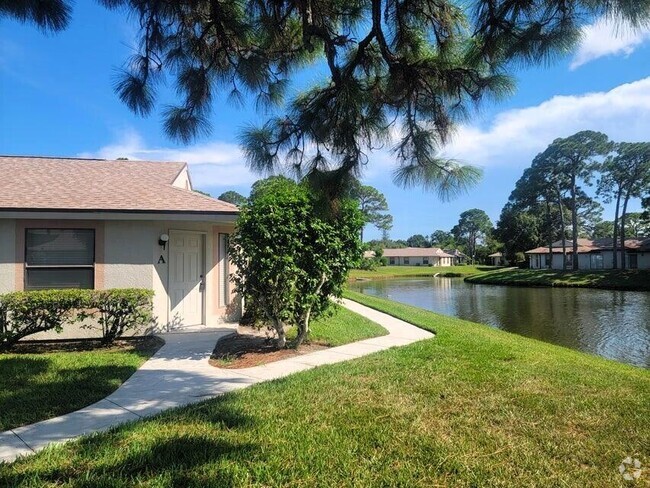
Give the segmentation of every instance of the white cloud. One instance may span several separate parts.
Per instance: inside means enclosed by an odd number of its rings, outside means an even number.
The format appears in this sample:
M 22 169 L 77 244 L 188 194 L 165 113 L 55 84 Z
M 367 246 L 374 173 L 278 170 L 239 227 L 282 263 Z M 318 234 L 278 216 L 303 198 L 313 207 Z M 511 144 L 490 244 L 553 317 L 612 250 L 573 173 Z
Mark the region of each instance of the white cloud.
M 455 158 L 469 164 L 490 167 L 504 165 L 523 167 L 528 166 L 535 155 L 545 149 L 554 139 L 571 135 L 582 130 L 594 130 L 604 132 L 613 140 L 634 142 L 648 140 L 650 123 L 650 77 L 627 84 L 621 85 L 607 92 L 597 92 L 573 96 L 556 96 L 536 106 L 500 112 L 485 128 L 474 125 L 464 125 L 459 128 L 452 143 L 443 151 L 446 156 Z
M 194 145 L 186 148 L 148 147 L 142 137 L 135 130 L 129 130 L 122 133 L 116 142 L 102 147 L 94 151 L 84 152 L 78 155 L 84 157 L 110 159 L 124 157 L 135 160 L 166 161 L 179 161 L 186 162 L 191 166 L 190 170 L 195 187 L 213 186 L 224 187 L 250 184 L 258 178 L 247 168 L 242 152 L 237 144 L 220 141 Z
M 621 55 L 628 56 L 645 41 L 650 40 L 650 25 L 635 29 L 628 25 L 603 17 L 594 23 L 583 28 L 583 37 L 580 46 L 569 67 L 573 70 L 589 62 L 602 57 L 612 55 Z
M 644 141 L 648 139 L 650 123 L 650 77 L 618 86 L 609 91 L 570 96 L 556 96 L 536 106 L 504 111 L 498 114 L 483 127 L 479 123 L 460 126 L 451 144 L 444 149 L 443 154 L 469 164 L 487 167 L 527 167 L 536 154 L 544 150 L 554 139 L 571 135 L 581 130 L 595 130 L 604 132 L 614 141 Z M 127 157 L 131 159 L 170 161 L 184 161 L 190 163 L 193 180 L 197 187 L 249 185 L 259 178 L 247 168 L 243 155 L 237 144 L 219 141 L 196 145 L 187 148 L 149 147 L 138 133 L 131 130 L 120 135 L 116 142 L 79 156 L 107 158 Z M 388 148 L 371 152 L 364 176 L 370 180 L 384 181 L 398 163 Z

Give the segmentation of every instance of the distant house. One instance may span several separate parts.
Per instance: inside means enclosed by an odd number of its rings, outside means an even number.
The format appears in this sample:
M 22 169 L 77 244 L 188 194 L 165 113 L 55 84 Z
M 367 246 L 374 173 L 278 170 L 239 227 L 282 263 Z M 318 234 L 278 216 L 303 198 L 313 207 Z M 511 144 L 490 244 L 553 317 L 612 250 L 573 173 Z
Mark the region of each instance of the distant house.
M 364 250 L 363 257 L 365 259 L 372 259 L 376 257 L 376 255 L 375 251 L 371 250 L 366 250 L 365 252 Z
M 492 266 L 503 266 L 506 264 L 505 259 L 502 253 L 501 252 L 498 252 L 491 254 L 488 257 L 490 258 Z
M 403 248 L 401 249 L 384 249 L 383 255 L 388 261 L 388 265 L 432 266 L 453 266 L 454 256 L 448 254 L 439 248 Z
M 137 287 L 154 290 L 153 310 L 157 323 L 166 326 L 218 325 L 230 311 L 233 291 L 229 281 L 228 236 L 233 230 L 239 209 L 234 205 L 205 196 L 193 191 L 187 164 L 180 162 L 159 162 L 33 157 L 2 157 L 0 163 L 3 185 L 0 194 L 0 293 L 23 290 L 62 288 L 104 289 Z
M 460 250 L 456 249 L 444 249 L 443 251 L 447 254 L 451 255 L 454 259 L 453 260 L 453 264 L 455 265 L 459 265 L 464 264 L 467 262 L 468 256 L 461 252 Z
M 613 240 L 610 238 L 594 239 L 578 239 L 578 268 L 583 270 L 594 269 L 613 269 Z M 625 250 L 617 249 L 619 267 L 624 257 L 627 269 L 650 269 L 650 238 L 637 238 L 625 240 Z M 530 250 L 525 253 L 528 258 L 530 268 L 535 269 L 549 268 L 554 269 L 563 269 L 563 255 L 562 240 L 552 243 L 551 253 L 548 246 Z M 567 257 L 567 268 L 572 268 L 573 260 L 572 248 L 573 244 L 571 240 L 566 240 L 565 244 Z

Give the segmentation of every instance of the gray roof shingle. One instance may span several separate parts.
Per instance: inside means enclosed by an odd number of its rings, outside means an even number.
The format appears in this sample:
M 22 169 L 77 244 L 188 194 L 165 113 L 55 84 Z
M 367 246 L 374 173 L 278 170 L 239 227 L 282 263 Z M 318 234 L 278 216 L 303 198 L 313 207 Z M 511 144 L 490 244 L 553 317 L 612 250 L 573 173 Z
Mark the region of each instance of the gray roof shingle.
M 89 211 L 185 213 L 235 213 L 239 210 L 235 205 L 202 195 L 187 189 L 179 188 L 171 185 L 187 164 L 180 162 L 167 162 L 85 159 L 11 156 L 0 156 L 0 210 Z

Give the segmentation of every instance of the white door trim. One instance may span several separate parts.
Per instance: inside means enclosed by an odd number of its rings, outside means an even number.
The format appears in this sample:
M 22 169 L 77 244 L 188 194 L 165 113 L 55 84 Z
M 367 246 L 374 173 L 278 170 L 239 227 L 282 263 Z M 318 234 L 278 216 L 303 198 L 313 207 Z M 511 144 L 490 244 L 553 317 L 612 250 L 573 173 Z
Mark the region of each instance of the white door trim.
M 201 235 L 202 239 L 202 268 L 201 273 L 203 276 L 203 289 L 201 295 L 201 325 L 206 325 L 206 300 L 208 283 L 206 274 L 207 266 L 207 231 L 186 230 L 177 228 L 175 229 L 169 229 L 170 241 L 167 252 L 168 258 L 167 287 L 167 313 L 169 318 L 172 318 L 171 293 L 171 283 L 172 255 L 170 251 L 171 249 L 172 234 L 176 233 Z

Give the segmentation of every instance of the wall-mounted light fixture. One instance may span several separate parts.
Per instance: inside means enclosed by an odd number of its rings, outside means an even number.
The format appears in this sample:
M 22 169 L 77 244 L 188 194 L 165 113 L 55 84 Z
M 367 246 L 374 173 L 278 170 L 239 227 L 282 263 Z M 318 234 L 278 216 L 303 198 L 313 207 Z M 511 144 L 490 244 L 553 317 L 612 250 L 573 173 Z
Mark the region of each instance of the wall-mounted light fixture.
M 166 245 L 169 240 L 169 235 L 164 233 L 159 236 L 159 240 L 158 242 L 161 247 L 162 245 L 163 251 L 166 247 Z

